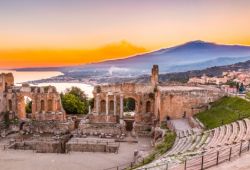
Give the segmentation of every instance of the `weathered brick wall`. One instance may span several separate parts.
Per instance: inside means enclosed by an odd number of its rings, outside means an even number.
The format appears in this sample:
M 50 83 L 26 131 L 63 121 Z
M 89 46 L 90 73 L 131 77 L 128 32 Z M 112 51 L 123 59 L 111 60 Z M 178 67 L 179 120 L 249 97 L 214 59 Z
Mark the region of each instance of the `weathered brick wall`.
M 157 95 L 157 100 L 156 98 L 157 106 L 156 115 L 160 116 L 160 121 L 164 120 L 168 117 L 172 119 L 176 119 L 186 117 L 190 117 L 203 110 L 204 110 L 209 103 L 214 101 L 218 99 L 223 96 L 223 93 L 219 91 L 215 90 L 216 91 L 203 89 L 199 90 L 193 89 L 195 90 L 191 90 L 185 91 L 186 90 L 174 91 L 159 91 Z
M 44 87 L 32 87 L 26 84 L 25 84 L 20 87 L 17 87 L 13 86 L 9 87 L 7 91 L 0 92 L 0 112 L 5 112 L 7 111 L 11 113 L 15 113 L 16 115 L 19 119 L 23 119 L 27 118 L 26 112 L 25 109 L 25 97 L 27 97 L 31 99 L 32 103 L 32 119 L 41 120 L 57 120 L 64 121 L 66 118 L 66 114 L 62 107 L 60 95 L 56 90 L 55 87 L 50 86 Z

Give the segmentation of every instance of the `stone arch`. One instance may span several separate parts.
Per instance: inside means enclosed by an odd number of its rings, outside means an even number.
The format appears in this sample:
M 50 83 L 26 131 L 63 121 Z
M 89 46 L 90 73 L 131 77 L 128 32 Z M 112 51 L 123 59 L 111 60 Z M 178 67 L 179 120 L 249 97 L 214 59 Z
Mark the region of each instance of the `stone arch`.
M 8 111 L 11 111 L 9 112 L 13 111 L 13 103 L 11 99 L 9 99 L 8 102 Z
M 31 94 L 29 93 L 19 93 L 17 96 L 17 101 L 16 101 L 18 117 L 22 119 L 29 118 L 31 118 L 32 115 L 35 111 L 34 103 L 35 105 L 35 103 L 33 98 Z
M 3 89 L 7 92 L 8 87 L 7 89 L 8 85 L 6 81 L 5 83 L 5 87 L 4 85 L 5 89 Z
M 44 112 L 45 110 L 45 101 L 43 100 L 41 100 L 41 112 Z
M 147 101 L 146 104 L 146 113 L 148 113 L 152 112 L 151 107 L 151 101 Z
M 187 116 L 187 112 L 185 110 L 183 113 L 183 118 L 186 118 Z
M 131 97 L 128 97 L 124 98 L 124 104 L 123 102 L 124 109 L 123 107 L 124 111 L 125 112 L 135 112 L 136 111 L 136 107 L 137 103 L 135 98 Z
M 24 95 L 26 96 L 23 96 L 25 111 L 25 117 L 27 118 L 31 118 L 31 116 L 33 112 L 34 102 L 32 98 L 28 95 Z
M 111 100 L 109 102 L 109 114 L 114 114 L 114 102 L 115 101 Z
M 19 130 L 23 130 L 23 128 L 25 124 L 25 122 L 21 122 L 19 125 Z
M 58 99 L 56 103 L 56 109 L 57 111 L 61 111 L 61 101 Z
M 100 105 L 100 113 L 105 113 L 106 111 L 106 101 L 105 100 L 101 100 Z
M 52 99 L 49 99 L 48 102 L 48 111 L 51 111 L 49 112 L 53 111 L 53 103 Z

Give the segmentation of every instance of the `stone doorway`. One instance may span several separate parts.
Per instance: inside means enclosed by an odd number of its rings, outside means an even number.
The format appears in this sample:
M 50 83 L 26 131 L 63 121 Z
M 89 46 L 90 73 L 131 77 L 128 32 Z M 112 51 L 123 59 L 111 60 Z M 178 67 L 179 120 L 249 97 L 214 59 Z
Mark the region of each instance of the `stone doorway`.
M 23 122 L 20 122 L 19 126 L 19 130 L 23 130 L 23 125 L 24 127 L 25 122 L 21 121 Z
M 133 129 L 134 120 L 130 119 L 125 119 L 127 120 L 124 120 L 126 125 L 125 127 L 127 132 L 128 130 L 130 133 Z
M 31 118 L 32 116 L 32 102 L 33 102 L 31 98 L 27 96 L 24 96 L 24 97 L 23 101 L 24 99 L 25 109 L 24 107 L 25 113 L 25 118 Z
M 124 108 L 124 112 L 135 112 L 136 108 L 136 100 L 134 98 L 128 97 L 130 98 L 125 98 L 124 101 L 123 106 L 124 106 L 123 110 Z

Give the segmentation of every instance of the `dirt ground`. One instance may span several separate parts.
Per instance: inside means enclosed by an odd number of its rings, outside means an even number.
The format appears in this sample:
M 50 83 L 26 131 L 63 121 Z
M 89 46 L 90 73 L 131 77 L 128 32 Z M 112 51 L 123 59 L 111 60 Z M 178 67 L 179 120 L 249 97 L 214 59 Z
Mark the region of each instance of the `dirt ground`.
M 121 143 L 120 148 L 118 154 L 108 153 L 93 153 L 87 152 L 83 153 L 79 152 L 72 152 L 68 154 L 62 154 L 40 153 L 34 153 L 33 151 L 13 150 L 4 150 L 1 146 L 0 153 L 0 169 L 3 170 L 102 170 L 131 162 L 134 158 L 134 151 L 142 148 L 146 148 L 150 146 L 150 138 L 140 138 L 138 143 Z M 4 143 L 2 141 L 0 145 Z

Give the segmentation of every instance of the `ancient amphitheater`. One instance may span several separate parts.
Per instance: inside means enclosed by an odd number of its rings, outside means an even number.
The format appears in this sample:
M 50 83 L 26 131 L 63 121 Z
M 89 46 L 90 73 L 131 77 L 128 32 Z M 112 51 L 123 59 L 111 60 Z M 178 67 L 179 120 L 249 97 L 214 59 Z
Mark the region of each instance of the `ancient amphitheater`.
M 109 170 L 135 169 L 142 170 L 150 169 L 161 170 L 171 169 L 182 170 L 193 170 L 206 169 L 227 162 L 235 160 L 250 149 L 250 121 L 247 117 L 213 129 L 205 130 L 204 125 L 194 116 L 199 113 L 210 109 L 212 104 L 228 94 L 214 86 L 192 86 L 187 84 L 171 86 L 162 84 L 159 79 L 159 68 L 155 65 L 152 69 L 151 82 L 144 84 L 128 83 L 101 85 L 96 85 L 93 92 L 94 100 L 94 106 L 87 115 L 79 116 L 67 115 L 63 109 L 60 96 L 54 87 L 50 86 L 44 87 L 37 87 L 24 84 L 20 86 L 14 86 L 14 77 L 10 74 L 0 74 L 0 119 L 0 149 L 0 167 L 7 169 L 34 169 L 34 165 L 38 170 L 47 169 L 58 169 L 67 170 L 73 167 L 77 170 L 84 169 L 98 170 L 102 169 Z M 167 133 L 175 134 L 171 146 L 146 163 L 144 162 L 157 148 L 159 144 L 163 144 Z M 24 99 L 25 95 L 33 100 L 31 114 L 26 114 Z M 6 116 L 11 122 L 9 126 L 5 126 Z

